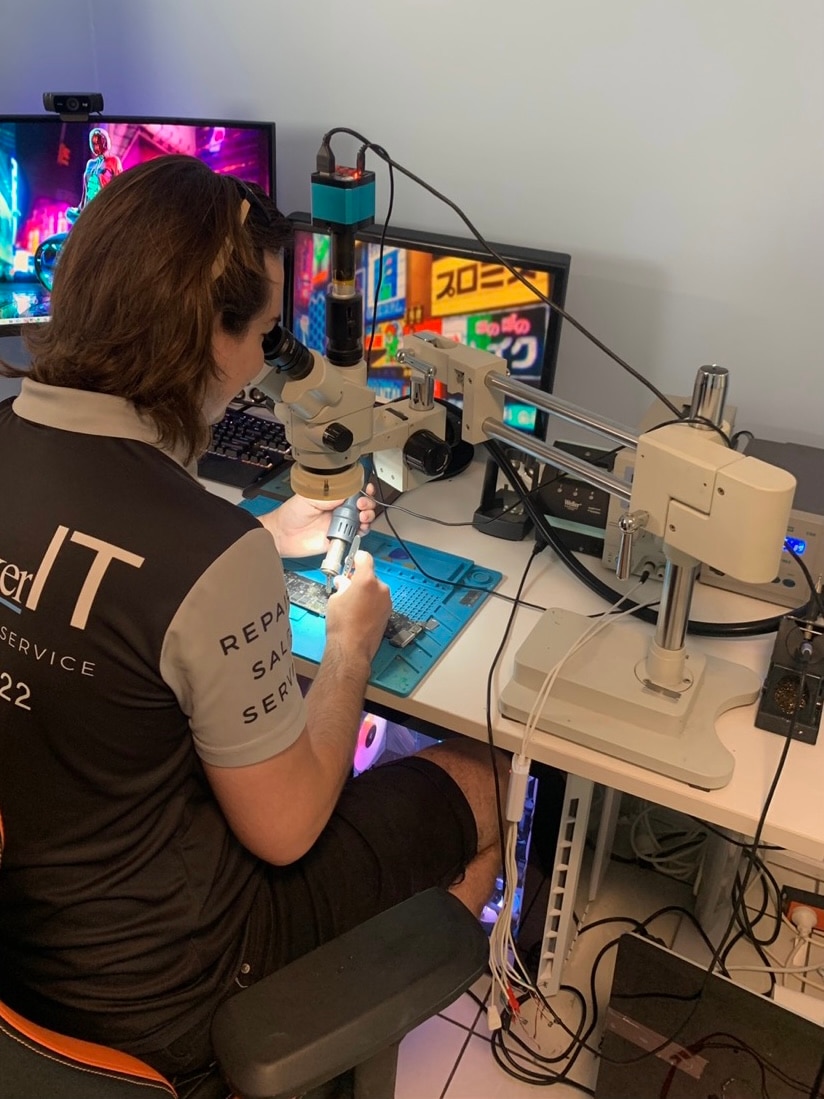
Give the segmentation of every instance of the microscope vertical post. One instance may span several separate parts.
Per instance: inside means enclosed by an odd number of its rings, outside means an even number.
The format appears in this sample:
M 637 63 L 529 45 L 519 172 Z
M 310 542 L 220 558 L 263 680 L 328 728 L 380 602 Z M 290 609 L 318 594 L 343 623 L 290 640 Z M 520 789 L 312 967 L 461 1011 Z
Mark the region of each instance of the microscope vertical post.
M 678 691 L 691 682 L 685 675 L 685 643 L 691 602 L 699 565 L 695 559 L 670 549 L 665 549 L 667 559 L 655 635 L 648 655 L 648 669 L 650 685 Z M 728 370 L 711 364 L 700 368 L 696 377 L 689 414 L 689 420 L 702 419 L 708 421 L 707 426 L 697 422 L 689 425 L 697 430 L 711 431 L 709 423 L 721 426 L 728 383 Z

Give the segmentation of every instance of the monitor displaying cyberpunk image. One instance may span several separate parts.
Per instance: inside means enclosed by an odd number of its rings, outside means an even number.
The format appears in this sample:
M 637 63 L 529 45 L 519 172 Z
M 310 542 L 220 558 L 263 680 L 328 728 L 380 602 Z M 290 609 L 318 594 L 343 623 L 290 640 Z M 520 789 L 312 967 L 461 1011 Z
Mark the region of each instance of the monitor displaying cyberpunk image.
M 374 319 L 374 338 L 369 355 L 369 383 L 382 401 L 392 401 L 409 393 L 409 370 L 395 359 L 403 335 L 419 331 L 433 331 L 462 343 L 495 353 L 505 360 L 512 377 L 551 392 L 560 338 L 560 315 L 473 241 L 390 227 L 384 242 L 381 268 L 380 225 L 357 230 L 356 281 L 364 303 L 364 348 L 369 349 Z M 287 286 L 287 325 L 301 342 L 320 353 L 326 349 L 326 293 L 329 281 L 331 237 L 321 231 L 313 231 L 307 214 L 292 215 L 296 230 Z M 563 307 L 570 262 L 569 255 L 497 244 L 495 249 L 543 295 Z M 506 400 L 505 422 L 530 432 L 536 428 L 536 412 L 532 405 Z M 446 393 L 442 383 L 436 383 L 436 396 L 460 406 L 460 396 Z
M 49 315 L 49 296 L 60 250 L 84 208 L 119 174 L 158 156 L 176 152 L 196 156 L 218 172 L 233 174 L 258 185 L 275 197 L 275 125 L 268 123 L 93 117 L 84 123 L 47 116 L 0 117 L 0 334 L 20 330 L 21 325 L 46 321 Z

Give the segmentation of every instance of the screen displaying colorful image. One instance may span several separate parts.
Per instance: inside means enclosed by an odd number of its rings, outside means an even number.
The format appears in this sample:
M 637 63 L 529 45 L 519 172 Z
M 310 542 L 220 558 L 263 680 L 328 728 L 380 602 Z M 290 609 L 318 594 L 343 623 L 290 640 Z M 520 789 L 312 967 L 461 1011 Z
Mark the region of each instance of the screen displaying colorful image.
M 560 316 L 476 242 L 392 229 L 384 242 L 382 270 L 380 262 L 380 226 L 359 231 L 356 253 L 356 281 L 364 302 L 364 349 L 368 350 L 374 321 L 374 340 L 371 344 L 369 382 L 381 400 L 393 400 L 409 394 L 409 370 L 395 360 L 403 335 L 419 331 L 435 332 L 500 356 L 507 364 L 512 377 L 550 391 L 552 387 L 560 333 Z M 293 215 L 297 228 L 291 264 L 287 323 L 299 340 L 314 350 L 324 352 L 326 336 L 326 294 L 329 281 L 330 237 L 301 224 L 307 215 Z M 567 255 L 495 245 L 496 250 L 542 294 L 563 306 L 570 260 Z M 507 400 L 504 420 L 512 426 L 534 431 L 537 416 L 533 406 Z M 460 395 L 447 394 L 442 383 L 436 383 L 437 396 L 460 405 Z
M 193 120 L 91 118 L 88 122 L 63 121 L 56 116 L 0 117 L 0 332 L 18 330 L 22 324 L 46 321 L 49 314 L 49 292 L 61 248 L 81 212 L 112 179 L 136 165 L 165 154 L 181 153 L 198 157 L 217 172 L 233 174 L 258 185 L 275 197 L 275 142 L 274 124 Z

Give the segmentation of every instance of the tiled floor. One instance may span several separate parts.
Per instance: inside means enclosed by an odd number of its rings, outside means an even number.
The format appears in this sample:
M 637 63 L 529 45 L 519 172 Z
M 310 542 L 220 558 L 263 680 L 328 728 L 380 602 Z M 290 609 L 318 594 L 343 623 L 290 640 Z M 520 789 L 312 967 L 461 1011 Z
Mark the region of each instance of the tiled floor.
M 440 1016 L 433 1018 L 407 1036 L 400 1046 L 396 1099 L 537 1099 L 538 1094 L 551 1094 L 552 1099 L 571 1099 L 587 1093 L 560 1082 L 550 1091 L 509 1077 L 494 1061 L 482 1000 L 486 1001 L 490 978 L 484 977 L 463 997 Z M 609 916 L 644 918 L 665 905 L 682 905 L 692 909 L 692 888 L 653 872 L 612 862 L 598 897 L 584 914 L 584 924 Z M 611 923 L 577 939 L 564 972 L 564 981 L 588 993 L 591 965 L 599 949 L 623 929 Z M 668 946 L 697 961 L 706 960 L 707 952 L 688 919 L 670 914 L 657 921 L 654 930 Z M 540 1016 L 528 1004 L 520 1033 L 547 1057 L 561 1049 L 565 1036 L 561 1027 Z M 571 1078 L 594 1089 L 598 1069 L 596 1058 L 584 1053 L 572 1069 Z M 824 888 L 813 877 L 773 866 L 779 880 L 824 893 Z M 543 920 L 540 894 L 522 934 L 522 944 L 540 939 Z M 600 1005 L 606 1002 L 612 978 L 612 951 L 598 969 L 597 992 Z M 561 993 L 551 1001 L 563 1019 L 574 1029 L 578 1009 L 571 995 Z M 758 961 L 751 946 L 741 943 L 730 956 L 730 964 L 750 965 Z M 768 981 L 763 973 L 740 972 L 735 979 L 761 991 Z M 792 933 L 786 928 L 773 949 L 782 962 L 792 946 Z M 526 901 L 537 883 L 528 879 Z M 798 981 L 792 977 L 787 983 L 800 988 Z M 751 904 L 756 904 L 752 893 L 747 893 Z

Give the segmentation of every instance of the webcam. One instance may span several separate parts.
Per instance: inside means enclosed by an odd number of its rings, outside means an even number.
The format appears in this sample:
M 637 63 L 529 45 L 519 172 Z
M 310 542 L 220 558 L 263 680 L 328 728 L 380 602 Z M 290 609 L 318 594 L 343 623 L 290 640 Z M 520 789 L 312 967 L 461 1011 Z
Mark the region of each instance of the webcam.
M 63 118 L 75 118 L 86 119 L 89 114 L 103 112 L 103 97 L 101 93 L 51 93 L 45 92 L 43 96 L 43 104 L 45 109 L 58 114 Z

